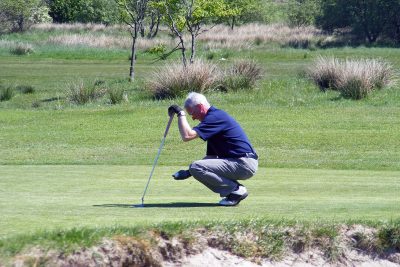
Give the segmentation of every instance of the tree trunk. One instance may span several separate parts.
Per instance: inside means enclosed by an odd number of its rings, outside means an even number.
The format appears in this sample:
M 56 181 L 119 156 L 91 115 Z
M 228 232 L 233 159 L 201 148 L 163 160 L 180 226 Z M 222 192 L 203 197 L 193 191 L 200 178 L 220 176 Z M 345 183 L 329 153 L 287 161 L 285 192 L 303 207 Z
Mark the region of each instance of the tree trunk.
M 135 71 L 136 55 L 136 44 L 137 36 L 138 28 L 137 30 L 138 25 L 136 24 L 135 23 L 134 31 L 132 34 L 132 40 L 131 55 L 130 70 L 129 74 L 130 80 L 130 82 L 133 82 L 135 78 Z
M 159 29 L 160 22 L 161 18 L 161 15 L 158 11 L 157 18 L 156 28 L 153 35 L 152 34 L 152 38 L 156 37 L 158 33 Z
M 154 17 L 155 15 L 153 11 L 150 16 L 151 21 L 150 22 L 149 31 L 147 35 L 148 40 L 149 39 L 152 38 L 153 34 L 153 30 L 155 25 L 155 19 Z
M 187 64 L 186 53 L 186 49 L 184 43 L 184 42 L 181 36 L 179 37 L 180 39 L 181 46 L 182 62 L 183 66 L 186 70 Z
M 146 37 L 145 36 L 145 29 L 143 23 L 140 23 L 140 33 L 142 38 Z
M 194 62 L 194 60 L 196 52 L 196 36 L 194 32 L 191 32 L 191 51 L 190 64 L 193 64 Z
M 236 19 L 236 17 L 234 16 L 232 17 L 231 26 L 231 30 L 233 30 L 235 25 Z

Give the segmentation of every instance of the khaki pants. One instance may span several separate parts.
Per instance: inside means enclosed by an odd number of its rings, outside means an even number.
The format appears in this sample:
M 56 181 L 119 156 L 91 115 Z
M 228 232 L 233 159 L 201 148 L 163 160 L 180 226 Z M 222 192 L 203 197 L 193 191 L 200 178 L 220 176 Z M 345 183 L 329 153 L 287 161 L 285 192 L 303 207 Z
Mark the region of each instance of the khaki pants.
M 237 186 L 236 180 L 245 180 L 250 178 L 254 175 L 258 168 L 258 160 L 251 158 L 244 157 L 240 158 L 227 158 L 205 157 L 204 159 L 195 161 L 189 166 L 189 170 L 193 177 L 202 183 L 215 193 L 219 193 L 221 197 L 225 197 L 235 190 Z

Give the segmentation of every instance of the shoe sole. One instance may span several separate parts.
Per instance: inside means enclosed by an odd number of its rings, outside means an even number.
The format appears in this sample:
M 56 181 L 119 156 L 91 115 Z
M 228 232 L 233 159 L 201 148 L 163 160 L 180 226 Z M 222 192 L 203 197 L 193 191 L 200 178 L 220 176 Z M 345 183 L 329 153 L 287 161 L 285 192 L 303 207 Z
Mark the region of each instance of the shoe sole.
M 242 195 L 237 202 L 238 203 L 236 203 L 232 205 L 227 205 L 219 204 L 220 206 L 224 206 L 228 207 L 237 206 L 240 202 L 246 198 L 247 198 L 248 194 L 249 193 L 246 193 Z

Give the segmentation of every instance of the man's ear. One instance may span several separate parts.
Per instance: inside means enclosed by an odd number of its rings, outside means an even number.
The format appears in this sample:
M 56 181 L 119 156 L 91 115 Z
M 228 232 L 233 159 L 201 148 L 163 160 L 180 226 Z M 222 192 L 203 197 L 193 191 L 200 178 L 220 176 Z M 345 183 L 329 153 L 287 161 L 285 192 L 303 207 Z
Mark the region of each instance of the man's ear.
M 207 110 L 206 109 L 204 105 L 202 104 L 198 104 L 198 107 L 201 113 L 201 114 L 205 114 Z

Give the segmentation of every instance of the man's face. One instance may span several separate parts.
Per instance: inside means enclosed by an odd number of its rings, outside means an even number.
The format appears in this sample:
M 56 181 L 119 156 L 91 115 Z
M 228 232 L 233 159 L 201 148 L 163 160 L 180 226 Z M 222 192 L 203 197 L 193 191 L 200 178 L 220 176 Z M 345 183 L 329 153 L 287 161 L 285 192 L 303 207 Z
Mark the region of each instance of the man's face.
M 202 104 L 199 104 L 195 106 L 190 106 L 186 107 L 186 112 L 191 116 L 193 120 L 197 120 L 202 121 L 205 115 L 204 113 L 204 109 Z

